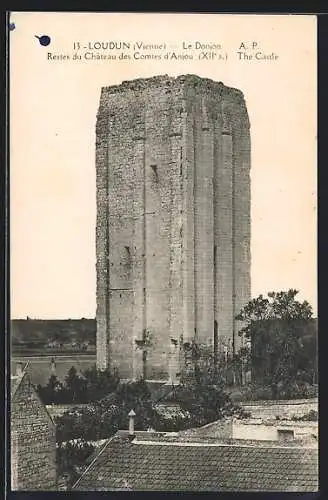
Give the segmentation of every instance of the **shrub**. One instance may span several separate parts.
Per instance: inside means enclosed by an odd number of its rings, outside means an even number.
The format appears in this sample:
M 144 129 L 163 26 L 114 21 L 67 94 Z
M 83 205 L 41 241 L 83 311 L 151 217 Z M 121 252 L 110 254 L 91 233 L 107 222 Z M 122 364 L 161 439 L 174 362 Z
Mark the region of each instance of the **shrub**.
M 241 387 L 239 391 L 235 391 L 230 394 L 232 402 L 244 402 L 248 401 L 267 400 L 273 399 L 272 396 L 272 391 L 271 387 L 267 386 L 263 386 L 251 384 Z
M 314 410 L 310 410 L 309 412 L 301 416 L 297 416 L 295 415 L 290 418 L 294 421 L 312 421 L 317 422 L 318 420 L 318 412 Z
M 95 401 L 99 400 L 116 391 L 117 387 L 119 386 L 120 380 L 117 372 L 112 372 L 108 369 L 102 371 L 97 369 L 95 364 L 92 367 L 84 371 L 82 375 L 85 380 L 86 386 L 85 402 Z
M 294 382 L 290 384 L 282 385 L 278 387 L 277 395 L 277 399 L 304 399 L 313 398 L 318 396 L 318 387 L 302 381 Z
M 233 391 L 230 395 L 231 400 L 235 403 L 241 402 L 245 400 L 245 398 L 246 394 L 241 391 Z
M 111 437 L 119 429 L 126 428 L 128 421 L 128 414 L 132 408 L 136 412 L 135 427 L 136 430 L 142 430 L 146 429 L 151 425 L 152 413 L 152 404 L 147 384 L 142 381 L 123 384 L 119 384 L 115 392 L 99 401 L 90 403 L 83 407 L 76 407 L 67 411 L 63 415 L 56 417 L 57 441 L 59 443 L 82 437 L 87 440 L 93 441 Z
M 242 387 L 237 391 L 231 392 L 230 397 L 233 402 L 242 402 L 262 400 L 291 399 L 304 399 L 318 397 L 318 388 L 316 385 L 312 385 L 306 382 L 299 381 L 288 384 L 279 383 L 274 388 L 271 386 L 251 384 Z
M 190 413 L 190 420 L 186 420 L 187 427 L 182 428 L 198 427 L 217 420 L 227 416 L 236 416 L 239 418 L 245 418 L 247 415 L 245 411 L 230 398 L 230 396 L 224 389 L 222 384 L 213 384 L 209 383 L 205 380 L 201 378 L 193 382 L 182 384 L 176 388 L 171 399 L 176 404 L 185 412 Z M 185 422 L 180 424 L 184 426 Z
M 175 432 L 189 428 L 192 426 L 192 416 L 188 411 L 184 410 L 179 407 L 172 407 L 174 406 L 166 407 L 163 405 L 158 405 L 153 409 L 152 420 L 152 426 L 156 431 L 163 432 Z
M 121 412 L 119 407 L 115 405 L 108 405 L 107 408 L 104 404 L 100 405 L 96 403 L 92 403 L 82 408 L 75 408 L 66 412 L 55 419 L 56 423 L 56 441 L 60 443 L 83 437 L 85 440 L 94 441 L 111 437 L 119 429 L 121 418 Z
M 142 379 L 134 382 L 122 383 L 118 385 L 116 392 L 111 396 L 116 405 L 120 407 L 121 412 L 120 413 L 121 428 L 126 428 L 128 420 L 128 414 L 132 408 L 136 412 L 135 423 L 135 430 L 142 430 L 146 429 L 151 425 L 152 411 L 152 404 L 151 395 L 147 383 Z
M 38 385 L 36 389 L 40 397 L 44 404 L 57 404 L 66 403 L 67 396 L 66 392 L 67 392 L 63 384 L 59 381 L 55 375 L 51 375 L 49 379 L 48 384 L 45 386 Z
M 254 389 L 254 399 L 257 400 L 269 400 L 273 399 L 273 397 L 272 388 L 268 386 L 261 386 Z

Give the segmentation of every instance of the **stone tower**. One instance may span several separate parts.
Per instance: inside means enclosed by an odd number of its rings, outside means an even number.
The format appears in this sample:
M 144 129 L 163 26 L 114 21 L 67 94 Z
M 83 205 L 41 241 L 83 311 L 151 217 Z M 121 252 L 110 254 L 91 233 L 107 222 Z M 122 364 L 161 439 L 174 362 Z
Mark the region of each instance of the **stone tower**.
M 233 318 L 250 298 L 250 146 L 249 121 L 243 94 L 221 83 L 191 75 L 177 77 L 161 76 L 125 82 L 120 85 L 102 88 L 96 128 L 97 212 L 97 364 L 100 369 L 117 367 L 122 378 L 134 378 L 142 375 L 146 359 L 148 379 L 172 379 L 179 370 L 179 344 L 194 339 L 218 352 L 225 343 L 233 350 L 239 349 L 238 325 Z

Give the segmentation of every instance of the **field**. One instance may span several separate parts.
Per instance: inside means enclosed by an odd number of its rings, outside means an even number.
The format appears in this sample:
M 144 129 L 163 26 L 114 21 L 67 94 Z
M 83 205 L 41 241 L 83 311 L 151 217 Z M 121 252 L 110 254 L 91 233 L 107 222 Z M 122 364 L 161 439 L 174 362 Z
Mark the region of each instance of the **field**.
M 92 366 L 96 361 L 96 354 L 87 354 L 75 353 L 77 354 L 63 355 L 13 355 L 12 358 L 11 365 L 12 373 L 14 374 L 16 370 L 16 365 L 22 362 L 24 366 L 28 361 L 29 363 L 27 370 L 31 377 L 33 384 L 37 385 L 39 384 L 46 385 L 51 374 L 55 374 L 59 380 L 63 380 L 69 370 L 73 365 L 78 371 L 82 371 Z M 51 367 L 51 361 L 54 357 L 56 367 L 54 372 Z

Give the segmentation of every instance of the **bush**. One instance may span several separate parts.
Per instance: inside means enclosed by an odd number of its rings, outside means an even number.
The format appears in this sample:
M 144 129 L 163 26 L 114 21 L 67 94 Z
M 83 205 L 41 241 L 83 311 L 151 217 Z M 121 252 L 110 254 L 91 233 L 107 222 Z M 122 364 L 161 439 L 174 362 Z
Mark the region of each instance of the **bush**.
M 269 400 L 273 399 L 272 395 L 272 391 L 271 387 L 265 386 L 261 386 L 250 384 L 249 385 L 241 387 L 240 390 L 231 392 L 230 396 L 232 401 L 236 403 L 241 402 L 253 401 L 262 400 Z
M 112 401 L 118 406 L 119 406 L 121 411 L 120 414 L 121 428 L 125 429 L 127 427 L 128 419 L 128 414 L 132 408 L 136 412 L 135 423 L 135 430 L 145 430 L 151 425 L 152 411 L 152 404 L 151 395 L 147 383 L 142 379 L 137 381 L 119 384 L 116 391 L 111 397 Z
M 41 399 L 44 404 L 57 404 L 66 403 L 66 390 L 63 384 L 59 381 L 55 375 L 51 375 L 49 379 L 48 384 L 45 386 L 38 385 L 36 390 Z
M 98 402 L 93 402 L 81 408 L 77 407 L 65 412 L 64 414 L 56 418 L 57 440 L 59 443 L 82 437 L 87 440 L 94 441 L 111 437 L 119 429 L 123 429 L 127 428 L 128 422 L 128 414 L 132 408 L 136 412 L 135 427 L 136 430 L 142 430 L 146 429 L 151 425 L 152 413 L 152 404 L 147 384 L 142 381 L 123 384 L 119 384 L 115 392 Z
M 73 439 L 83 438 L 88 441 L 95 441 L 111 437 L 119 429 L 121 418 L 121 412 L 118 406 L 114 405 L 107 406 L 91 403 L 84 408 L 75 408 L 66 412 L 62 415 L 56 418 L 56 441 L 60 443 L 69 441 Z
M 294 421 L 310 421 L 317 422 L 318 420 L 318 412 L 314 410 L 310 410 L 308 413 L 301 416 L 292 416 L 291 420 L 292 419 Z
M 300 382 L 295 382 L 290 384 L 282 385 L 278 386 L 277 399 L 305 399 L 314 398 L 318 396 L 318 387 L 302 381 L 298 381 Z
M 318 387 L 301 381 L 288 384 L 279 383 L 276 387 L 261 385 L 251 384 L 242 387 L 237 391 L 231 392 L 230 396 L 232 401 L 236 403 L 241 402 L 266 400 L 303 399 L 314 398 L 318 396 Z
M 108 369 L 102 371 L 97 369 L 95 364 L 94 366 L 84 371 L 82 375 L 85 380 L 85 402 L 97 401 L 103 398 L 107 395 L 115 392 L 119 385 L 120 381 L 117 371 L 113 373 Z
M 271 387 L 267 386 L 261 386 L 255 388 L 253 394 L 254 400 L 269 400 L 273 399 L 273 392 Z
M 176 388 L 173 394 L 172 401 L 180 407 L 185 412 L 190 413 L 190 420 L 185 421 L 187 426 L 182 428 L 198 427 L 217 420 L 227 416 L 236 416 L 241 418 L 245 418 L 245 413 L 240 406 L 235 404 L 230 397 L 230 396 L 224 389 L 221 383 L 217 384 L 209 383 L 205 380 L 201 378 L 193 382 L 182 384 Z M 181 425 L 185 425 L 183 422 Z
M 56 418 L 57 432 L 57 442 L 61 443 L 82 437 L 88 441 L 94 441 L 111 437 L 119 429 L 126 429 L 128 424 L 128 414 L 132 408 L 136 412 L 135 425 L 135 430 L 145 430 L 149 428 L 153 428 L 158 431 L 177 431 L 200 426 L 227 416 L 236 416 L 241 419 L 248 416 L 244 410 L 233 402 L 220 386 L 213 385 L 195 384 L 180 385 L 175 390 L 172 399 L 172 405 L 168 408 L 163 405 L 153 405 L 148 387 L 144 380 L 139 381 L 123 384 L 119 384 L 115 392 L 98 402 L 93 402 L 82 408 L 76 407 Z
M 239 391 L 235 391 L 230 394 L 230 396 L 231 400 L 235 403 L 241 402 L 245 400 L 245 394 L 243 392 Z
M 163 405 L 159 405 L 154 408 L 152 418 L 152 426 L 156 431 L 163 432 L 175 432 L 187 429 L 192 427 L 192 417 L 189 412 L 178 407 L 166 407 Z
M 173 404 L 169 409 L 163 405 L 153 405 L 150 392 L 147 385 L 143 380 L 127 383 L 119 383 L 114 392 L 99 401 L 90 403 L 83 407 L 76 407 L 56 418 L 56 439 L 59 444 L 58 453 L 61 473 L 67 473 L 71 482 L 76 481 L 78 472 L 87 456 L 92 450 L 87 446 L 86 441 L 97 441 L 108 438 L 115 434 L 118 429 L 127 429 L 128 423 L 128 414 L 132 408 L 136 412 L 135 425 L 135 430 L 146 430 L 151 427 L 158 431 L 178 431 L 200 426 L 227 416 L 235 416 L 242 418 L 249 416 L 241 407 L 234 404 L 221 385 L 209 384 L 200 378 L 199 383 L 186 384 L 178 386 L 171 397 Z M 70 441 L 78 439 L 77 444 Z

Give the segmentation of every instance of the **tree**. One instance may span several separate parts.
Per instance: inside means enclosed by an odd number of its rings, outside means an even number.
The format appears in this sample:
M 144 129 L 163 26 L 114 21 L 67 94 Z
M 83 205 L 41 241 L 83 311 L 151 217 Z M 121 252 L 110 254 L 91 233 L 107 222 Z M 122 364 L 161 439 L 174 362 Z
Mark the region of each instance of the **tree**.
M 95 364 L 93 366 L 87 369 L 83 372 L 83 376 L 85 380 L 86 384 L 86 391 L 85 402 L 94 401 L 100 400 L 115 391 L 118 386 L 120 380 L 118 375 L 115 371 L 113 374 L 109 368 L 102 370 L 98 370 Z
M 251 359 L 253 371 L 257 377 L 272 387 L 273 395 L 276 396 L 278 384 L 288 385 L 296 382 L 300 369 L 300 365 L 304 365 L 304 346 L 301 339 L 313 313 L 310 304 L 306 301 L 301 302 L 295 299 L 299 291 L 291 289 L 285 292 L 270 292 L 267 297 L 260 296 L 250 301 L 240 312 L 236 319 L 241 321 L 245 324 L 238 334 L 251 341 Z
M 56 423 L 57 435 L 56 440 L 60 443 L 83 437 L 84 439 L 94 441 L 110 437 L 119 429 L 126 429 L 128 422 L 128 414 L 132 408 L 136 411 L 135 430 L 145 430 L 150 426 L 152 415 L 152 406 L 151 395 L 147 385 L 142 379 L 141 381 L 119 384 L 115 392 L 100 400 L 92 402 L 82 407 L 77 407 L 65 412 L 56 418 Z
M 306 301 L 300 302 L 294 299 L 298 293 L 298 291 L 294 289 L 290 289 L 286 292 L 269 292 L 266 299 L 262 294 L 248 302 L 244 308 L 240 312 L 237 316 L 236 319 L 247 323 L 241 330 L 239 334 L 245 334 L 246 338 L 251 338 L 252 329 L 253 323 L 262 320 L 279 319 L 289 321 L 293 319 L 300 320 L 300 319 L 305 320 L 312 318 L 313 313 L 311 305 Z
M 93 365 L 79 375 L 75 367 L 71 367 L 64 380 L 64 384 L 57 380 L 55 375 L 51 376 L 46 386 L 38 385 L 37 390 L 42 400 L 47 404 L 55 403 L 58 404 L 81 404 L 100 400 L 105 397 L 114 392 L 118 386 L 120 381 L 118 374 L 107 369 L 103 371 L 99 370 Z
M 125 428 L 128 421 L 128 414 L 132 408 L 136 412 L 135 425 L 136 430 L 145 430 L 151 425 L 152 407 L 152 401 L 150 392 L 147 384 L 144 379 L 133 382 L 123 383 L 118 386 L 115 395 L 115 404 L 121 408 L 121 425 Z
M 229 395 L 225 390 L 225 386 L 223 374 L 218 365 L 215 358 L 215 354 L 209 346 L 199 343 L 194 340 L 191 342 L 186 342 L 182 345 L 185 358 L 185 366 L 182 372 L 182 376 L 180 385 L 174 388 L 170 399 L 172 403 L 178 404 L 183 411 L 190 415 L 190 419 L 184 419 L 180 422 L 174 422 L 182 428 L 200 426 L 213 421 L 218 420 L 226 416 L 234 415 L 243 416 L 240 408 L 232 402 Z
M 55 375 L 51 375 L 46 386 L 38 385 L 36 389 L 40 397 L 44 404 L 53 404 L 51 403 L 60 404 L 61 402 L 61 396 L 64 390 L 63 384 L 59 381 Z
M 65 378 L 65 382 L 66 388 L 68 392 L 71 396 L 71 402 L 74 403 L 78 402 L 84 399 L 83 396 L 86 391 L 86 383 L 85 379 L 79 376 L 75 367 L 73 365 L 68 372 L 67 376 Z

